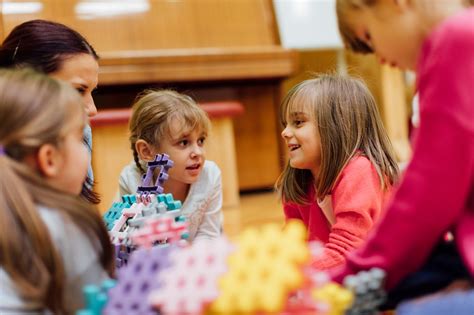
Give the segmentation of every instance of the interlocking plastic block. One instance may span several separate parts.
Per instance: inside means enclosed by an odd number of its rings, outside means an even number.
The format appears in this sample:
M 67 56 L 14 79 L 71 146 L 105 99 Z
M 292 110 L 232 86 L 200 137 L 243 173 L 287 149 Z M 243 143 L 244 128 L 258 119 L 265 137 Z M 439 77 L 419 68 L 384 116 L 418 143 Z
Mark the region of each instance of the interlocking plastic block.
M 225 237 L 222 237 L 214 240 L 198 241 L 191 246 L 174 251 L 170 256 L 170 260 L 173 262 L 172 267 L 165 272 L 161 272 L 158 276 L 157 281 L 163 284 L 159 290 L 155 290 L 151 293 L 150 298 L 152 305 L 159 307 L 162 314 L 200 314 L 206 305 L 218 297 L 217 278 L 227 271 L 226 260 L 233 247 Z
M 169 156 L 165 154 L 157 154 L 154 160 L 147 163 L 148 168 L 146 173 L 142 178 L 142 185 L 138 187 L 137 192 L 140 194 L 159 194 L 163 193 L 163 184 L 169 177 L 167 173 L 169 168 L 173 166 L 173 161 L 169 159 Z M 154 184 L 153 179 L 157 166 L 160 170 Z
M 354 298 L 353 293 L 349 290 L 335 283 L 328 283 L 320 288 L 313 290 L 312 295 L 315 300 L 328 304 L 328 311 L 324 314 L 331 315 L 344 315 L 346 310 L 352 305 Z
M 351 307 L 347 310 L 346 314 L 351 315 L 358 315 L 362 314 L 367 315 L 378 314 L 378 308 L 385 301 L 386 293 L 383 287 L 386 275 L 385 271 L 379 268 L 373 268 L 368 271 L 362 271 L 354 275 L 347 276 L 344 280 L 344 286 L 354 294 L 354 301 Z
M 119 269 L 117 285 L 109 291 L 109 300 L 104 310 L 105 315 L 145 315 L 158 314 L 152 308 L 149 302 L 148 297 L 152 290 L 158 290 L 162 285 L 157 279 L 159 274 L 170 267 L 171 263 L 169 259 L 169 254 L 175 249 L 171 246 L 166 247 L 154 247 L 150 249 L 141 249 L 134 251 L 127 267 Z
M 304 277 L 302 269 L 303 265 L 309 261 L 310 255 L 306 242 L 306 230 L 303 223 L 297 219 L 288 222 L 283 230 L 279 225 L 273 224 L 264 225 L 261 231 L 253 228 L 245 230 L 239 237 L 237 244 L 237 251 L 229 257 L 228 262 L 230 270 L 219 280 L 220 296 L 211 304 L 211 312 L 220 314 L 266 312 L 280 312 L 285 306 L 289 293 L 301 287 L 304 281 Z
M 169 210 L 173 210 L 180 209 L 182 205 L 180 200 L 176 201 L 175 201 L 172 194 L 159 194 L 157 197 L 158 201 L 161 202 L 165 203 L 168 209 Z
M 106 226 L 109 231 L 113 228 L 115 221 L 117 221 L 120 217 L 122 215 L 123 209 L 129 208 L 130 204 L 127 202 L 114 202 L 111 207 L 104 213 L 103 218 L 106 224 Z
M 98 315 L 102 314 L 102 311 L 108 299 L 108 291 L 116 285 L 116 280 L 105 280 L 100 287 L 95 285 L 87 285 L 83 288 L 83 292 L 86 306 L 86 309 L 78 311 L 76 315 Z
M 128 203 L 129 205 L 133 205 L 132 204 L 137 202 L 137 199 L 135 195 L 123 195 L 122 198 L 122 202 L 124 203 Z
M 144 227 L 140 228 L 140 229 L 133 233 L 132 238 L 133 242 L 138 246 L 143 247 L 149 247 L 153 246 L 157 242 L 164 242 L 173 243 L 178 242 L 181 238 L 182 234 L 187 232 L 187 222 L 175 222 L 173 217 L 162 216 L 156 219 L 151 219 L 146 221 Z

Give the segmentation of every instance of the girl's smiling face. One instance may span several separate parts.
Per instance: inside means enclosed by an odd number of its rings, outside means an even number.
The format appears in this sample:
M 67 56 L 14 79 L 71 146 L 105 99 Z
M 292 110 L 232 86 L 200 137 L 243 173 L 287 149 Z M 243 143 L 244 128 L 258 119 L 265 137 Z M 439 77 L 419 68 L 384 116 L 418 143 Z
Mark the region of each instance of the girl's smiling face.
M 290 105 L 287 115 L 285 128 L 281 134 L 287 145 L 289 152 L 289 162 L 291 167 L 299 169 L 307 169 L 311 171 L 315 177 L 318 174 L 321 163 L 321 141 L 318 128 L 315 120 L 309 112 L 303 108 L 298 108 Z

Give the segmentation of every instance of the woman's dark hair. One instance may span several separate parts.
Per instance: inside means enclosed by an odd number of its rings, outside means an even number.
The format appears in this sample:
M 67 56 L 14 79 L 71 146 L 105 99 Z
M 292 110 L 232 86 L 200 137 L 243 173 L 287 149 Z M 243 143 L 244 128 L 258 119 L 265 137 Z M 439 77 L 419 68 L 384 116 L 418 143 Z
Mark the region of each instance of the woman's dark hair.
M 71 56 L 83 53 L 91 55 L 97 60 L 99 57 L 93 48 L 81 34 L 74 30 L 62 24 L 50 21 L 42 20 L 32 20 L 23 23 L 15 27 L 5 39 L 0 48 L 0 67 L 29 67 L 41 72 L 48 74 L 56 71 L 60 69 L 63 61 Z
M 64 60 L 69 58 L 78 54 L 87 54 L 93 56 L 97 61 L 99 57 L 94 49 L 81 34 L 65 25 L 55 22 L 37 19 L 25 22 L 15 27 L 5 39 L 0 48 L 0 67 L 7 68 L 32 68 L 37 71 L 42 73 L 49 74 L 60 70 Z M 88 177 L 82 188 L 81 196 L 91 203 L 98 204 L 101 197 L 90 188 L 93 187 L 93 180 Z

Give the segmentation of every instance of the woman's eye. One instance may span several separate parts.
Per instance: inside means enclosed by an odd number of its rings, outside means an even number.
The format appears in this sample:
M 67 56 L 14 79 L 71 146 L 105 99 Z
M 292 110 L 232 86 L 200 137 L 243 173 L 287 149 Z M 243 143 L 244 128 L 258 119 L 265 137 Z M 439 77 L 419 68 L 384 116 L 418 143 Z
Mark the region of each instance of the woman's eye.
M 178 143 L 180 144 L 178 145 L 185 146 L 189 143 L 188 140 L 182 140 Z
M 84 95 L 86 91 L 84 88 L 76 88 L 76 90 L 80 93 L 78 94 Z
M 292 123 L 296 126 L 300 126 L 303 122 L 302 120 L 296 120 Z
M 205 142 L 206 138 L 203 137 L 203 138 L 198 139 L 198 143 L 199 145 L 203 145 Z

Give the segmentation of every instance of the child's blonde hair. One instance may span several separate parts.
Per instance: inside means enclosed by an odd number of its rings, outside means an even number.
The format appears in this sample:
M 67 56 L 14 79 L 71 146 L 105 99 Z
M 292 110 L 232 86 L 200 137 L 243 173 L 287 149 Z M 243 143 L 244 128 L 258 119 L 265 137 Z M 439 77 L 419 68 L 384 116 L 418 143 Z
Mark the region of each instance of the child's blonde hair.
M 340 173 L 352 157 L 360 152 L 372 162 L 379 176 L 381 185 L 385 189 L 397 179 L 398 173 L 398 168 L 393 148 L 381 121 L 374 99 L 367 87 L 361 80 L 353 78 L 327 74 L 304 81 L 292 88 L 284 99 L 280 109 L 280 116 L 281 122 L 285 127 L 290 113 L 299 111 L 309 113 L 311 118 L 315 121 L 319 132 L 321 144 L 321 164 L 318 178 L 314 179 L 310 170 L 292 168 L 288 163 L 276 183 L 276 187 L 281 197 L 285 200 L 303 204 L 311 201 L 306 198 L 310 185 L 315 184 L 318 198 L 322 198 L 330 193 Z
M 350 18 L 351 14 L 366 7 L 372 7 L 378 4 L 379 0 L 336 0 L 336 11 L 338 19 L 338 23 L 339 31 L 346 48 L 347 48 L 355 52 L 366 54 L 374 52 L 372 48 L 363 41 L 359 39 L 356 35 L 354 31 L 354 27 L 351 23 Z M 465 6 L 470 6 L 474 5 L 474 0 L 464 0 L 463 2 Z
M 23 160 L 34 155 L 45 144 L 52 144 L 59 147 L 63 146 L 63 140 L 70 130 L 67 122 L 77 115 L 85 115 L 80 96 L 71 86 L 30 70 L 0 70 L 0 146 L 4 149 L 0 156 L 0 168 L 2 173 L 0 179 L 0 265 L 12 280 L 20 296 L 25 300 L 38 302 L 44 307 L 56 314 L 63 313 L 65 308 L 63 295 L 65 276 L 62 258 L 53 244 L 49 231 L 40 216 L 37 206 L 41 205 L 59 212 L 83 230 L 99 253 L 100 260 L 104 268 L 112 273 L 113 269 L 113 254 L 108 234 L 98 211 L 80 197 L 57 190 L 46 183 L 39 171 L 26 165 Z
M 179 134 L 188 132 L 197 128 L 207 135 L 210 128 L 210 121 L 206 112 L 196 104 L 196 102 L 189 96 L 170 90 L 148 90 L 139 95 L 132 108 L 133 113 L 129 125 L 131 147 L 136 165 L 143 172 L 145 172 L 140 162 L 138 154 L 135 145 L 138 140 L 141 139 L 154 146 L 160 146 L 160 140 L 164 137 L 169 137 L 173 138 L 177 136 L 171 134 L 170 126 L 172 121 L 178 119 L 182 128 Z

